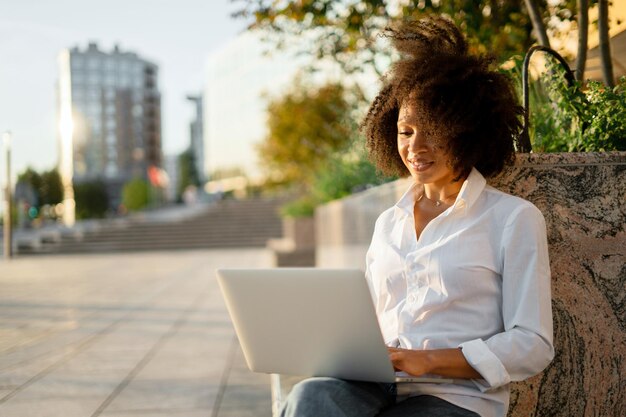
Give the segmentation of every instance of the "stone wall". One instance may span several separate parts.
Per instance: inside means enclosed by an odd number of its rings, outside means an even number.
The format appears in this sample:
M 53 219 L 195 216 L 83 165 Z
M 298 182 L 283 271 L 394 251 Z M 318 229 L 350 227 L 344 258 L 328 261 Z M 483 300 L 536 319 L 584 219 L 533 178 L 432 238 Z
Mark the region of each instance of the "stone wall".
M 541 374 L 522 383 L 513 383 L 509 416 L 521 417 L 538 416 L 626 416 L 626 313 L 624 304 L 626 293 L 626 152 L 605 153 L 531 154 L 520 154 L 514 167 L 490 183 L 495 187 L 533 202 L 544 214 L 547 225 L 553 285 L 552 285 L 556 356 L 549 368 Z M 321 207 L 316 211 L 317 267 L 364 267 L 364 259 L 377 215 L 395 203 L 407 188 L 410 180 L 399 180 Z

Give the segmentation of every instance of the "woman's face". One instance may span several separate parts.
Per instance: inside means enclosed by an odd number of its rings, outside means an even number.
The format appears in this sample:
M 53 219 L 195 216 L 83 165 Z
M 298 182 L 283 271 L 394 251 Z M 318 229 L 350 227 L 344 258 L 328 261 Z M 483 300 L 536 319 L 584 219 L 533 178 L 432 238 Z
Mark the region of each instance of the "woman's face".
M 408 100 L 401 105 L 397 126 L 398 135 L 397 140 L 399 154 L 414 180 L 421 184 L 430 184 L 441 187 L 452 182 L 456 176 L 450 167 L 448 153 L 434 142 L 420 127 L 416 103 Z

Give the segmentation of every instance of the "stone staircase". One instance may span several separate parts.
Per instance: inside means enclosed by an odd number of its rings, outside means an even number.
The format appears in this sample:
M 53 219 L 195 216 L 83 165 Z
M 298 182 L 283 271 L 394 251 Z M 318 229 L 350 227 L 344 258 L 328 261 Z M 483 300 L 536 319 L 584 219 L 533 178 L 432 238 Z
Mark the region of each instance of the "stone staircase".
M 244 200 L 225 200 L 212 204 L 188 217 L 177 219 L 127 219 L 101 222 L 95 227 L 86 228 L 82 231 L 69 230 L 61 233 L 54 239 L 45 238 L 37 245 L 18 245 L 17 254 L 86 253 L 185 249 L 249 247 L 264 247 L 268 239 L 282 237 L 282 224 L 277 209 L 285 200 L 255 198 Z

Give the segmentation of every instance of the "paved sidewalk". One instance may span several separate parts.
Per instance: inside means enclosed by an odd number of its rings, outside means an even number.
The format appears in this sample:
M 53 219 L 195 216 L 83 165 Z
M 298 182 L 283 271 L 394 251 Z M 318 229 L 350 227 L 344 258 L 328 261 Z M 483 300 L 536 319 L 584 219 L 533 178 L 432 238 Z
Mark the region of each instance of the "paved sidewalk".
M 247 369 L 214 277 L 214 268 L 226 266 L 268 267 L 271 262 L 269 251 L 255 249 L 239 249 L 19 258 L 9 261 L 0 260 L 0 417 L 142 417 L 146 416 L 197 417 L 271 416 L 269 376 L 250 373 Z

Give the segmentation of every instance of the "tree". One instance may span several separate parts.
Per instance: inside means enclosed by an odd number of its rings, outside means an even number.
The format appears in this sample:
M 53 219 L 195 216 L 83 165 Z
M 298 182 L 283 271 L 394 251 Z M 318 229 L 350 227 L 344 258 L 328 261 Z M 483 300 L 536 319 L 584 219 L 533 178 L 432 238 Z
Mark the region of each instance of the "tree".
M 310 88 L 297 78 L 292 89 L 283 96 L 270 101 L 267 108 L 268 114 L 268 132 L 266 137 L 257 147 L 258 154 L 270 178 L 274 181 L 290 184 L 297 183 L 309 186 L 314 175 L 326 162 L 330 155 L 346 149 L 351 144 L 355 130 L 349 117 L 351 106 L 345 98 L 346 92 L 342 85 L 331 83 L 318 88 Z
M 150 193 L 150 184 L 146 181 L 139 178 L 135 178 L 124 185 L 122 192 L 122 202 L 125 208 L 130 211 L 138 211 L 148 206 Z
M 100 218 L 104 217 L 108 209 L 108 195 L 105 183 L 101 180 L 95 180 L 93 181 L 85 182 L 74 184 L 74 195 L 76 207 L 76 219 Z
M 588 30 L 589 22 L 588 13 L 589 5 L 588 0 L 577 0 L 578 16 L 578 46 L 577 50 L 575 76 L 576 80 L 580 81 L 584 81 L 584 75 L 587 55 L 588 35 Z
M 598 3 L 599 8 L 598 11 L 598 21 L 599 43 L 603 78 L 604 82 L 607 86 L 612 87 L 615 85 L 613 72 L 609 38 L 608 11 L 609 0 L 599 0 Z
M 17 179 L 17 183 L 24 183 L 29 185 L 32 189 L 35 195 L 35 206 L 40 208 L 41 202 L 41 197 L 40 193 L 42 186 L 42 177 L 40 174 L 30 167 L 28 167 L 23 173 L 19 174 Z
M 16 186 L 16 193 L 15 198 L 22 201 L 29 210 L 28 216 L 33 219 L 38 217 L 42 212 L 42 207 L 46 205 L 55 205 L 62 202 L 63 198 L 63 187 L 60 176 L 57 170 L 53 169 L 40 173 L 29 167 L 22 173 L 18 175 L 18 180 Z M 20 209 L 24 208 L 23 204 Z
M 378 36 L 392 20 L 403 17 L 417 18 L 429 14 L 444 14 L 449 16 L 467 33 L 471 49 L 478 52 L 489 52 L 504 60 L 515 54 L 523 53 L 532 43 L 530 19 L 520 0 L 482 0 L 478 1 L 456 0 L 437 1 L 431 0 L 396 2 L 392 3 L 379 0 L 287 0 L 279 2 L 271 0 L 238 0 L 243 6 L 234 16 L 252 18 L 251 29 L 268 29 L 269 37 L 280 47 L 292 39 L 308 48 L 302 52 L 312 54 L 318 59 L 328 57 L 339 63 L 346 73 L 371 69 L 381 74 L 386 68 L 390 55 L 389 48 Z M 303 37 L 308 41 L 302 42 Z
M 178 159 L 179 167 L 179 173 L 178 196 L 183 194 L 187 187 L 191 186 L 200 187 L 200 181 L 195 162 L 195 155 L 192 149 L 190 148 L 179 155 Z
M 543 22 L 542 15 L 540 11 L 539 5 L 536 0 L 524 0 L 527 9 L 532 23 L 535 33 L 540 45 L 550 47 L 550 42 L 547 33 L 546 28 Z
M 61 203 L 63 200 L 63 184 L 59 173 L 57 169 L 52 169 L 41 174 L 41 186 L 39 190 L 40 202 L 43 205 L 53 205 Z

